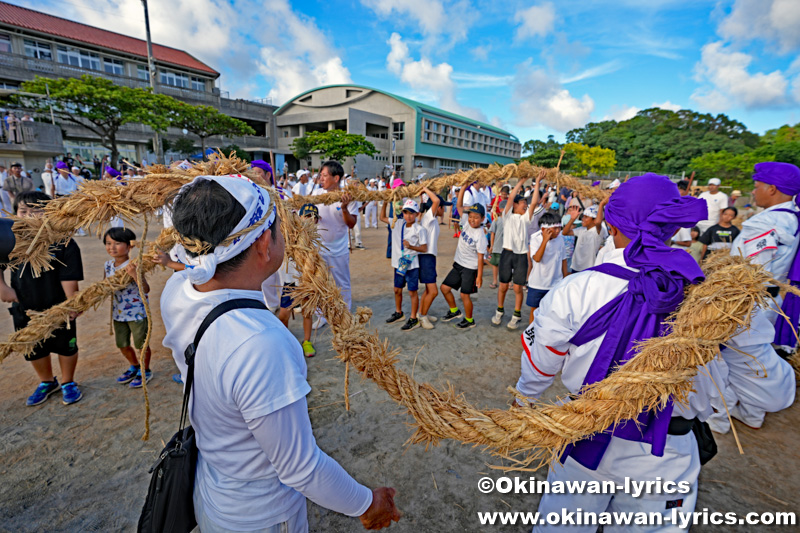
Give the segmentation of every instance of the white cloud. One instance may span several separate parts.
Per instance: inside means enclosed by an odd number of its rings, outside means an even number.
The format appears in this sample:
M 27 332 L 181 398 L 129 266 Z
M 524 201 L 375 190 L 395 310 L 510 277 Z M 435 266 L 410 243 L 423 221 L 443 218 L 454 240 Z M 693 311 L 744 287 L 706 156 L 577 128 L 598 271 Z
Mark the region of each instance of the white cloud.
M 531 68 L 529 60 L 520 67 L 515 77 L 512 94 L 512 109 L 516 117 L 516 125 L 527 127 L 541 125 L 563 132 L 585 125 L 589 120 L 595 105 L 591 97 L 584 95 L 579 99 L 571 95 L 569 91 L 563 88 L 557 80 L 547 75 L 542 69 Z
M 691 98 L 696 102 L 716 110 L 724 110 L 725 103 L 740 104 L 748 108 L 760 108 L 780 106 L 788 102 L 786 96 L 788 82 L 783 74 L 778 70 L 766 74 L 762 72 L 751 74 L 747 71 L 753 59 L 751 55 L 741 52 L 733 51 L 725 47 L 723 41 L 706 44 L 702 49 L 701 60 L 695 65 L 695 79 L 700 82 L 710 84 L 710 87 L 702 87 L 695 91 Z
M 682 109 L 681 105 L 673 103 L 668 100 L 662 103 L 655 103 L 651 104 L 651 107 L 655 107 L 676 112 Z
M 487 61 L 490 53 L 491 46 L 485 45 L 481 45 L 475 47 L 470 50 L 470 54 L 477 60 L 483 61 Z
M 572 75 L 560 79 L 562 84 L 567 84 L 608 74 L 618 71 L 623 65 L 617 60 L 613 60 L 584 70 Z
M 620 106 L 613 105 L 609 110 L 609 113 L 604 116 L 602 120 L 613 120 L 619 122 L 633 118 L 641 109 L 637 107 L 624 105 Z
M 443 62 L 435 65 L 425 56 L 416 61 L 410 57 L 409 48 L 400 35 L 393 32 L 388 42 L 390 49 L 386 62 L 388 70 L 396 75 L 413 90 L 432 97 L 436 102 L 438 106 L 446 110 L 481 120 L 486 120 L 485 115 L 478 109 L 462 106 L 457 100 L 457 86 L 453 78 L 453 69 L 451 65 Z
M 761 39 L 767 42 L 776 44 L 781 52 L 786 53 L 800 49 L 800 33 L 797 29 L 800 24 L 800 3 L 796 0 L 737 0 L 734 5 L 729 15 L 722 20 L 718 28 L 718 33 L 723 37 L 730 40 L 746 42 L 756 39 Z
M 451 45 L 466 38 L 470 27 L 476 19 L 476 9 L 466 0 L 361 0 L 361 3 L 381 18 L 391 22 L 393 27 L 405 26 L 415 29 L 429 39 L 428 46 L 432 46 L 441 38 L 449 39 Z
M 459 83 L 459 88 L 465 89 L 468 88 L 481 88 L 502 87 L 506 86 L 513 81 L 513 76 L 502 76 L 486 74 L 472 73 L 455 73 L 450 77 Z
M 519 10 L 515 15 L 514 21 L 519 23 L 515 36 L 516 40 L 521 41 L 530 38 L 539 37 L 543 37 L 553 31 L 555 24 L 556 15 L 554 6 L 550 1 L 539 5 L 534 5 L 526 9 Z

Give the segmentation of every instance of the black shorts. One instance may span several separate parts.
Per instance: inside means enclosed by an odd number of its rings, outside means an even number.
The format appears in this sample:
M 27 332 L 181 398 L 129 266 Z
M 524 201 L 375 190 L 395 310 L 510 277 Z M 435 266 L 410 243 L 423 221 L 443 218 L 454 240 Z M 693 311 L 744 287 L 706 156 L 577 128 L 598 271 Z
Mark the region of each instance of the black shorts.
M 26 361 L 33 361 L 47 357 L 52 353 L 64 356 L 74 356 L 78 351 L 76 332 L 76 324 L 74 320 L 71 320 L 69 330 L 65 326 L 54 331 L 52 336 L 36 346 L 32 353 L 24 356 Z
M 471 294 L 477 292 L 476 280 L 477 278 L 477 270 L 466 268 L 456 263 L 454 263 L 452 268 L 445 278 L 442 284 L 447 286 L 455 290 L 459 290 L 463 294 Z
M 508 283 L 513 280 L 514 284 L 523 286 L 527 283 L 528 265 L 527 254 L 516 254 L 507 249 L 503 249 L 500 257 L 499 268 L 499 279 L 500 283 Z

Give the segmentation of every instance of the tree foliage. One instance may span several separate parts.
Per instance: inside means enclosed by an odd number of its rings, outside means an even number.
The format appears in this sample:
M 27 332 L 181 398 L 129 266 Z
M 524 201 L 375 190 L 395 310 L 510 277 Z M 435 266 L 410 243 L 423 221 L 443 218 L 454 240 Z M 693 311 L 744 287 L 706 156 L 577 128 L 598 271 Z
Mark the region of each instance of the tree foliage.
M 587 176 L 588 174 L 601 175 L 605 175 L 614 170 L 617 163 L 614 150 L 606 148 L 596 147 L 591 147 L 578 143 L 568 143 L 565 147 L 566 153 L 574 154 L 574 160 L 569 171 L 576 176 Z
M 193 140 L 187 137 L 181 137 L 174 141 L 172 148 L 174 151 L 180 154 L 185 157 L 189 155 L 195 151 L 195 144 Z
M 207 138 L 216 135 L 254 135 L 255 131 L 246 123 L 222 113 L 212 106 L 194 106 L 173 99 L 173 104 L 169 114 L 171 125 L 187 130 L 200 138 L 203 157 L 205 158 Z
M 329 130 L 327 131 L 315 131 L 307 132 L 304 136 L 293 141 L 291 147 L 295 156 L 299 160 L 307 158 L 309 153 L 318 152 L 326 158 L 342 162 L 348 157 L 354 157 L 360 154 L 371 156 L 379 152 L 374 145 L 366 139 L 363 135 L 346 133 L 342 130 Z
M 536 166 L 540 166 L 548 168 L 555 168 L 558 164 L 564 145 L 555 141 L 553 135 L 549 135 L 547 141 L 535 140 L 530 140 L 524 143 L 523 147 L 523 151 L 531 154 L 520 159 L 520 161 L 527 161 Z M 574 153 L 565 153 L 564 157 L 561 163 L 561 170 L 566 172 L 574 165 L 575 161 Z
M 609 148 L 615 151 L 618 168 L 622 170 L 647 171 L 669 174 L 677 174 L 691 170 L 690 163 L 692 159 L 709 152 L 726 151 L 732 154 L 742 154 L 756 147 L 760 141 L 758 135 L 747 130 L 745 125 L 722 114 L 715 115 L 698 113 L 690 110 L 673 111 L 657 108 L 641 110 L 631 119 L 619 122 L 611 120 L 588 124 L 582 128 L 572 130 L 565 135 L 569 143 L 581 143 L 591 147 Z
M 117 134 L 121 126 L 130 123 L 141 123 L 161 132 L 165 131 L 170 124 L 167 110 L 171 107 L 173 98 L 163 95 L 153 94 L 149 89 L 133 88 L 116 85 L 108 79 L 85 75 L 80 78 L 66 78 L 54 79 L 38 77 L 22 83 L 21 92 L 38 94 L 43 96 L 38 98 L 27 95 L 15 95 L 10 98 L 14 104 L 48 116 L 52 112 L 61 121 L 83 126 L 99 137 L 100 143 L 111 151 L 111 164 L 115 165 L 118 159 Z
M 232 144 L 219 148 L 222 153 L 227 156 L 232 153 L 234 156 L 239 158 L 245 161 L 250 162 L 251 158 L 249 154 L 236 144 Z

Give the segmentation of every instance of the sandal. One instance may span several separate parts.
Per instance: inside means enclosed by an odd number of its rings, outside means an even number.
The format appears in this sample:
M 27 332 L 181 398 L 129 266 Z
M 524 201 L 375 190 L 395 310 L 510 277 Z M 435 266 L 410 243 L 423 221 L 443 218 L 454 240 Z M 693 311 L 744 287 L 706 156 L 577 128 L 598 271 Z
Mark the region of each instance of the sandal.
M 491 283 L 489 287 L 492 289 L 497 289 L 498 287 L 498 285 L 494 283 Z

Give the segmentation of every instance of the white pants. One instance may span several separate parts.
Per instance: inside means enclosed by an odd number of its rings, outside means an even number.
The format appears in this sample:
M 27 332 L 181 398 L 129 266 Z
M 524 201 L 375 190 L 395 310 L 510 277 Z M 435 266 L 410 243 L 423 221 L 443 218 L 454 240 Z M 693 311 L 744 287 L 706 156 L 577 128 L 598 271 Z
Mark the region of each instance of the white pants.
M 729 341 L 730 346 L 721 350 L 721 356 L 727 366 L 728 374 L 726 398 L 726 404 L 731 405 L 727 397 L 732 390 L 738 400 L 738 410 L 748 424 L 758 427 L 763 420 L 766 412 L 776 412 L 788 407 L 794 402 L 796 386 L 794 370 L 791 365 L 778 356 L 771 344 L 775 334 L 772 319 L 776 316 L 772 310 L 757 309 L 753 317 L 750 330 L 738 334 Z
M 349 267 L 350 257 L 349 252 L 342 255 L 333 257 L 320 253 L 322 259 L 326 262 L 337 285 L 340 289 L 342 297 L 347 305 L 348 309 L 352 309 L 351 284 Z
M 546 518 L 549 513 L 562 514 L 562 510 L 598 513 L 607 512 L 648 513 L 658 513 L 666 517 L 671 516 L 672 510 L 667 508 L 667 501 L 683 500 L 677 510 L 682 513 L 694 512 L 697 498 L 697 478 L 696 473 L 692 479 L 687 479 L 692 487 L 689 493 L 664 495 L 659 499 L 636 498 L 621 491 L 614 494 L 571 493 L 559 494 L 547 493 L 542 496 L 538 509 L 541 518 Z M 551 484 L 556 481 L 565 482 L 573 480 L 592 480 L 594 476 L 586 474 L 590 471 L 571 458 L 567 458 L 564 465 L 557 463 L 549 468 L 547 480 Z M 640 526 L 630 524 L 626 525 L 604 525 L 604 533 L 619 532 L 682 532 L 678 524 L 665 521 L 661 526 L 656 525 Z M 571 533 L 596 533 L 598 525 L 547 524 L 534 526 L 533 532 L 537 533 L 569 531 Z M 651 479 L 664 474 L 655 468 Z M 659 458 L 653 457 L 654 465 L 658 468 Z M 619 463 L 620 467 L 624 468 L 624 463 Z
M 353 235 L 356 245 L 362 245 L 361 230 L 361 214 L 359 211 L 356 215 L 356 222 L 353 228 Z
M 307 507 L 305 499 L 297 513 L 285 521 L 262 529 L 254 530 L 248 533 L 308 533 L 309 529 L 307 515 Z M 190 533 L 241 533 L 241 532 L 228 529 L 221 526 L 212 521 L 205 513 L 203 507 L 202 500 L 195 491 L 193 497 L 193 501 L 195 509 L 195 518 L 198 524 Z
M 364 227 L 367 228 L 372 227 L 377 228 L 377 202 L 369 202 L 365 209 L 365 214 Z

